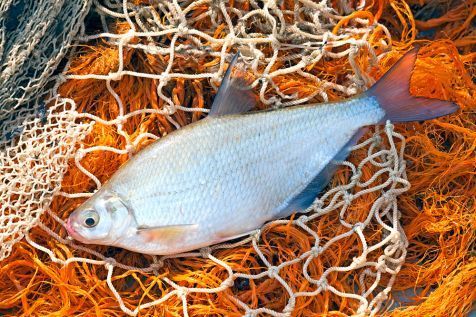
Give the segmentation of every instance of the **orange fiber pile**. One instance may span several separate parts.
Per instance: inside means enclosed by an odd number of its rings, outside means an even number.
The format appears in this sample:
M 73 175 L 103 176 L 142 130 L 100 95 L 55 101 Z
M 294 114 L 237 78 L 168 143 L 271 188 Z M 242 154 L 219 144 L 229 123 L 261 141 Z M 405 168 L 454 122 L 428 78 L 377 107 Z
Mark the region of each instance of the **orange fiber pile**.
M 407 51 L 415 45 L 422 46 L 411 84 L 411 94 L 454 101 L 462 108 L 454 115 L 422 123 L 411 123 L 397 126 L 397 131 L 406 137 L 407 174 L 412 187 L 398 198 L 402 224 L 409 241 L 407 257 L 393 287 L 394 291 L 414 289 L 416 294 L 404 306 L 383 310 L 382 316 L 466 316 L 476 298 L 476 87 L 475 83 L 476 69 L 476 6 L 473 1 L 411 0 L 375 0 L 336 25 L 336 29 L 358 18 L 377 20 L 388 27 L 393 37 L 393 50 L 368 74 L 378 79 Z M 104 267 L 75 262 L 64 267 L 51 261 L 48 256 L 22 240 L 0 267 L 0 315 L 11 316 L 124 316 L 105 280 L 106 274 Z M 228 273 L 206 258 L 167 259 L 158 274 L 116 269 L 113 281 L 128 308 L 133 309 L 139 304 L 159 298 L 171 288 L 157 277 L 166 276 L 178 284 L 190 287 L 217 287 Z M 60 89 L 62 95 L 75 100 L 80 112 L 85 111 L 106 119 L 115 118 L 118 114 L 117 104 L 102 80 L 67 80 Z M 273 251 L 276 262 L 295 258 L 294 250 L 310 248 L 314 240 L 307 234 L 292 226 L 274 226 L 264 233 L 261 243 L 263 252 L 269 256 Z M 156 83 L 151 79 L 125 76 L 111 84 L 123 102 L 127 112 L 145 108 L 161 109 L 163 105 L 156 94 Z M 252 307 L 264 307 L 283 310 L 287 294 L 280 284 L 272 279 L 245 282 L 237 279 L 232 292 Z M 69 72 L 73 74 L 106 74 L 117 68 L 117 49 L 99 41 L 93 46 L 83 47 L 73 58 Z M 346 316 L 356 312 L 359 302 L 327 293 L 311 297 L 298 298 L 293 316 Z M 239 316 L 245 312 L 224 292 L 214 294 L 195 293 L 188 296 L 188 312 L 190 316 Z M 215 92 L 207 80 L 173 80 L 167 88 L 170 97 L 178 104 L 188 107 L 209 107 Z M 89 153 L 82 161 L 83 166 L 104 182 L 127 160 L 127 156 L 105 151 Z M 251 273 L 262 265 L 250 244 L 239 247 L 215 251 L 214 256 L 228 263 L 235 272 Z M 123 127 L 133 137 L 145 131 L 161 136 L 175 128 L 166 118 L 156 115 L 132 116 Z M 344 239 L 310 269 L 317 273 L 325 267 L 342 265 L 353 256 L 355 240 Z M 158 73 L 164 69 L 168 59 L 128 50 L 123 60 L 127 67 L 133 60 L 135 71 Z M 61 244 L 41 229 L 35 227 L 30 234 L 33 240 L 51 249 L 57 257 L 64 259 L 74 256 L 88 257 L 86 253 Z M 123 139 L 109 126 L 96 124 L 91 134 L 83 141 L 86 146 L 103 145 L 124 148 Z M 87 192 L 95 189 L 94 183 L 79 171 L 73 160 L 62 184 L 64 192 Z M 313 65 L 314 74 L 336 80 L 352 72 L 347 60 L 329 60 Z M 94 247 L 98 252 L 113 256 L 118 262 L 141 266 L 150 262 L 150 257 L 114 248 Z M 138 315 L 182 316 L 182 301 L 175 296 L 161 304 L 142 310 Z M 310 95 L 312 83 L 293 75 L 287 75 L 277 81 L 282 90 L 298 92 L 302 96 Z M 302 262 L 283 269 L 279 274 L 297 290 L 311 289 L 301 274 Z M 334 213 L 320 218 L 310 226 L 324 239 L 334 235 L 339 225 Z M 64 220 L 82 200 L 57 196 L 50 209 Z M 208 63 L 178 56 L 178 67 L 204 71 L 219 59 Z M 335 288 L 353 293 L 355 280 L 342 275 L 329 276 Z M 181 125 L 201 119 L 204 115 L 177 111 L 172 118 Z M 41 221 L 65 238 L 66 232 L 46 213 Z M 363 70 L 368 63 L 368 54 L 363 54 L 356 59 Z M 369 42 L 380 53 L 378 31 Z M 331 100 L 344 98 L 337 92 L 328 94 Z M 367 202 L 359 201 L 356 210 L 369 207 Z M 381 236 L 367 238 L 378 242 Z M 126 27 L 116 24 L 116 31 Z M 283 1 L 288 5 L 292 8 L 292 1 Z

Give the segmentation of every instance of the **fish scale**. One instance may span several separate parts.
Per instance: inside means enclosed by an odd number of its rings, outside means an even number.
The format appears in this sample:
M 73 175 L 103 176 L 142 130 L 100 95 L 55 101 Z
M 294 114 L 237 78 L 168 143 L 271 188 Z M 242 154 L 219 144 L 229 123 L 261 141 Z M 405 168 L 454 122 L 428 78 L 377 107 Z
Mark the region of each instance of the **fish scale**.
M 125 166 L 105 185 L 105 189 L 115 192 L 126 199 L 131 207 L 138 225 L 164 225 L 197 224 L 201 230 L 181 238 L 182 242 L 201 241 L 215 235 L 217 240 L 224 239 L 244 230 L 251 230 L 266 221 L 272 219 L 281 212 L 280 207 L 294 195 L 298 194 L 327 164 L 339 149 L 343 147 L 360 127 L 377 122 L 382 119 L 384 113 L 372 98 L 350 100 L 343 103 L 316 107 L 306 106 L 267 112 L 228 116 L 202 121 L 172 136 L 164 143 L 156 142 L 146 151 L 138 153 L 130 166 Z M 130 188 L 138 189 L 131 195 L 127 195 Z M 157 248 L 149 244 L 147 248 Z

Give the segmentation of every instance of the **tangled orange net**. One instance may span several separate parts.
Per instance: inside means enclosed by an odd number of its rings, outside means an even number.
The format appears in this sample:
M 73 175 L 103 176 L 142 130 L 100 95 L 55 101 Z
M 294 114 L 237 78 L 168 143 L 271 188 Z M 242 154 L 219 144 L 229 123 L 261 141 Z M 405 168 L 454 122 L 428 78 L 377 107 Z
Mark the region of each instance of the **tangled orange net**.
M 371 31 L 366 39 L 369 44 L 356 52 L 348 45 L 326 48 L 330 57 L 306 66 L 305 72 L 276 74 L 271 85 L 259 91 L 262 109 L 270 106 L 274 89 L 304 102 L 319 102 L 345 98 L 362 90 L 387 71 L 400 56 L 415 44 L 423 45 L 412 79 L 412 94 L 455 101 L 462 109 L 455 115 L 422 123 L 399 125 L 395 131 L 405 137 L 406 176 L 412 187 L 398 196 L 402 227 L 408 239 L 405 262 L 396 276 L 390 296 L 396 301 L 380 309 L 380 314 L 391 316 L 465 316 L 476 299 L 476 211 L 476 110 L 475 59 L 476 33 L 474 26 L 476 7 L 472 1 L 392 1 L 333 1 L 329 4 L 342 16 L 331 30 L 337 35 L 343 28 L 356 39 L 361 39 L 358 26 L 382 24 Z M 142 304 L 155 301 L 173 290 L 172 284 L 195 288 L 219 288 L 229 273 L 208 258 L 193 257 L 173 258 L 159 261 L 155 258 L 106 247 L 93 248 L 99 254 L 132 267 L 146 267 L 150 262 L 159 264 L 147 271 L 138 271 L 123 265 L 115 268 L 114 275 L 103 266 L 93 265 L 95 260 L 76 262 L 79 257 L 91 258 L 89 253 L 82 248 L 71 248 L 58 218 L 63 219 L 84 199 L 84 195 L 67 193 L 90 193 L 101 183 L 107 180 L 129 157 L 127 150 L 85 152 L 78 167 L 78 159 L 70 159 L 68 169 L 61 182 L 61 195 L 55 195 L 48 212 L 41 217 L 40 226 L 29 231 L 27 239 L 15 244 L 0 268 L 0 313 L 11 316 L 26 315 L 76 315 L 121 316 Z M 168 68 L 170 58 L 148 52 L 150 48 L 137 38 L 128 39 L 128 48 L 121 57 L 116 46 L 99 37 L 89 39 L 74 52 L 68 72 L 59 89 L 64 102 L 73 100 L 78 113 L 84 113 L 79 131 L 84 133 L 79 148 L 130 149 L 137 151 L 176 128 L 203 118 L 215 92 L 216 78 L 175 78 L 158 90 L 158 79 L 125 75 L 113 81 L 85 78 L 90 74 L 107 76 L 121 68 L 133 72 L 159 74 Z M 187 308 L 180 296 L 169 296 L 161 303 L 138 310 L 139 315 L 180 316 L 186 311 L 189 316 L 238 316 L 249 312 L 241 305 L 281 312 L 288 305 L 289 294 L 275 278 L 252 279 L 236 278 L 232 286 L 219 293 L 193 292 L 187 293 Z M 213 256 L 243 275 L 259 273 L 266 263 L 281 263 L 295 258 L 299 249 L 310 250 L 314 244 L 314 236 L 284 222 L 263 228 L 260 243 L 265 259 L 260 258 L 251 242 L 229 248 L 214 250 Z M 292 316 L 345 316 L 359 313 L 360 301 L 330 292 L 323 292 L 312 296 L 296 298 Z M 356 254 L 357 238 L 338 240 L 310 266 L 309 271 L 318 276 L 330 266 L 346 267 Z M 191 58 L 179 52 L 175 53 L 175 71 L 201 74 L 224 68 L 219 53 L 212 59 Z M 188 17 L 197 29 L 216 28 L 215 39 L 226 38 L 228 20 L 198 19 L 213 3 L 201 0 Z M 307 225 L 325 242 L 344 230 L 335 213 L 322 216 Z M 296 292 L 309 291 L 310 285 L 301 273 L 304 263 L 295 263 L 281 269 L 279 273 Z M 328 281 L 338 292 L 351 294 L 367 281 L 359 281 L 359 274 L 329 274 Z M 107 122 L 142 109 L 155 109 L 155 112 L 128 117 L 120 126 L 87 122 L 89 113 Z M 356 199 L 348 215 L 358 222 L 371 204 L 368 199 Z M 104 20 L 113 34 L 125 34 L 130 31 L 128 23 Z M 382 241 L 382 231 L 369 229 L 366 240 L 369 245 Z M 331 187 L 346 183 L 349 173 L 342 169 L 336 176 Z M 350 160 L 358 165 L 367 155 L 366 151 L 357 149 Z M 297 4 L 293 1 L 282 1 L 280 11 L 292 10 Z M 288 67 L 284 58 L 277 61 L 271 72 Z M 414 290 L 415 296 L 405 300 L 398 290 Z M 184 107 L 167 114 L 167 101 Z M 229 6 L 252 8 L 249 2 L 229 2 Z M 316 90 L 316 80 L 306 73 L 319 77 L 323 90 Z M 272 47 L 265 45 L 259 47 L 267 57 Z M 141 6 L 146 1 L 131 1 L 126 5 Z M 111 10 L 96 2 L 97 11 Z M 379 287 L 386 287 L 388 277 L 379 281 Z M 173 39 L 172 35 L 164 43 L 164 51 Z M 123 308 L 118 304 L 117 295 L 123 300 Z M 270 314 L 268 310 L 261 310 L 260 315 Z M 350 78 L 355 85 L 346 85 Z

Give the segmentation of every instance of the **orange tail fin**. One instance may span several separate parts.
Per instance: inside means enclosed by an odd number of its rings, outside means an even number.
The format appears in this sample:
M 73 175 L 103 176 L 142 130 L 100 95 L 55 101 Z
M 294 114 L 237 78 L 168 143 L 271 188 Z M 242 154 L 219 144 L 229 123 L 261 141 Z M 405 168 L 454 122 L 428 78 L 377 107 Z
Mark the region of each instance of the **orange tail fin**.
M 380 80 L 365 93 L 365 95 L 375 97 L 380 105 L 386 112 L 383 122 L 387 120 L 395 122 L 421 121 L 435 118 L 455 112 L 459 109 L 458 105 L 452 102 L 428 98 L 411 96 L 409 89 L 411 75 L 417 56 L 418 48 L 414 48 L 405 54 Z

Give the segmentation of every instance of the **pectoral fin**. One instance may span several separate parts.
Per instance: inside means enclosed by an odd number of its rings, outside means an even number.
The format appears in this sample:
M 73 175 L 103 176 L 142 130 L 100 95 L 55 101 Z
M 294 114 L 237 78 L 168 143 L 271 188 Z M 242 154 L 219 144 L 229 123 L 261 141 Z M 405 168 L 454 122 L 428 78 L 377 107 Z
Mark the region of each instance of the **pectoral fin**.
M 148 226 L 144 225 L 137 228 L 137 233 L 145 236 L 148 241 L 157 240 L 170 240 L 178 238 L 184 235 L 188 234 L 192 231 L 196 230 L 199 226 L 196 224 L 178 224 L 180 225 L 156 226 Z

